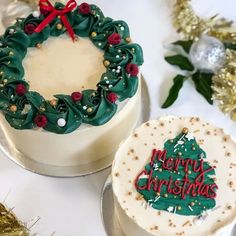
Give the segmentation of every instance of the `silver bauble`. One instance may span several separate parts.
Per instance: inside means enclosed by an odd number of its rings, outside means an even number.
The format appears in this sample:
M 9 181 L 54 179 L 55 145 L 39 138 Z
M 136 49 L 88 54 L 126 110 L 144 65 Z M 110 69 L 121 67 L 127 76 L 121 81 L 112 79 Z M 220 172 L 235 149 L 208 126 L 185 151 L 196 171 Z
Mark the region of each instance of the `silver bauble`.
M 226 56 L 226 51 L 224 45 L 221 41 L 214 37 L 204 35 L 202 36 L 201 36 L 199 40 L 194 43 L 193 44 L 190 50 L 190 59 L 195 68 L 203 72 L 212 73 L 216 73 L 224 64 Z

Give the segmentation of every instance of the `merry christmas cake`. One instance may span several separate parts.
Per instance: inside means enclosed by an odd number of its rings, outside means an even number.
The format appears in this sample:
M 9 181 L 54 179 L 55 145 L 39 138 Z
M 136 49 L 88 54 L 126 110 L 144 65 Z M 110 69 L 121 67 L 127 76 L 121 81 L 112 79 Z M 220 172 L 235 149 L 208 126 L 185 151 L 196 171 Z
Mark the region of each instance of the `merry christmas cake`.
M 182 117 L 165 117 L 144 124 L 133 133 L 118 149 L 112 169 L 112 181 L 116 210 L 118 218 L 125 235 L 146 236 L 204 236 L 208 235 L 221 236 L 230 236 L 233 227 L 236 222 L 236 143 L 220 129 L 209 123 L 201 121 L 199 118 L 193 117 L 186 118 Z
M 97 6 L 83 3 L 78 6 L 74 0 L 70 0 L 67 4 L 57 3 L 53 7 L 48 0 L 40 0 L 40 12 L 34 12 L 25 19 L 17 19 L 15 25 L 9 27 L 0 38 L 0 97 L 1 123 L 7 135 L 14 144 L 16 148 L 26 156 L 38 162 L 58 166 L 70 166 L 90 163 L 113 153 L 120 142 L 128 135 L 138 122 L 141 107 L 140 103 L 141 91 L 139 67 L 143 62 L 143 55 L 141 47 L 137 44 L 131 42 L 129 27 L 124 21 L 112 19 L 104 16 L 102 12 Z

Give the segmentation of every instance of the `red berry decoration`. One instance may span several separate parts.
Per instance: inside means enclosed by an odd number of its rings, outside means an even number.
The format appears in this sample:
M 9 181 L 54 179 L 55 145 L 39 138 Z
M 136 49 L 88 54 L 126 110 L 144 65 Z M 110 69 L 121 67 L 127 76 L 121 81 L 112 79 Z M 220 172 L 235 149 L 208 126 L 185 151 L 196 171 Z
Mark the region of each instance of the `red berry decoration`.
M 79 92 L 73 92 L 71 95 L 72 100 L 73 102 L 77 102 L 81 100 L 83 96 L 83 94 Z
M 48 121 L 46 116 L 44 115 L 37 115 L 34 120 L 35 123 L 38 127 L 42 128 L 46 127 Z
M 89 14 L 91 12 L 91 8 L 89 4 L 87 3 L 82 3 L 79 7 L 79 13 L 84 14 Z
M 126 67 L 126 70 L 127 74 L 131 75 L 132 76 L 137 76 L 139 73 L 139 69 L 137 65 L 135 64 L 130 63 L 130 65 L 129 63 Z
M 19 96 L 23 96 L 27 91 L 27 89 L 24 84 L 18 84 L 15 89 L 16 94 Z
M 110 103 L 115 103 L 117 101 L 118 97 L 116 93 L 112 92 L 108 94 L 107 97 L 108 101 L 112 102 Z
M 111 34 L 108 38 L 108 43 L 114 45 L 120 44 L 122 39 L 121 40 L 121 36 L 117 33 L 115 33 Z
M 40 8 L 40 13 L 45 16 L 48 16 L 50 13 L 50 11 L 48 11 L 42 8 Z
M 27 24 L 26 24 L 24 28 L 24 32 L 29 35 L 33 34 L 35 31 L 35 29 L 38 27 L 34 24 L 31 23 Z

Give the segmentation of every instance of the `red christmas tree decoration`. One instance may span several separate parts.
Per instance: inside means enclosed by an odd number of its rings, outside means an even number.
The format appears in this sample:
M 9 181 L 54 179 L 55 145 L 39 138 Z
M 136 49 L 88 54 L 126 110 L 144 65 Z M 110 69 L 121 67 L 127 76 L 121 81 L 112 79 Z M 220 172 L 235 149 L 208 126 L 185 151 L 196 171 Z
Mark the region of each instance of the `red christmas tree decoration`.
M 79 13 L 84 14 L 85 15 L 90 13 L 91 12 L 91 8 L 89 4 L 84 2 L 85 3 L 82 3 L 79 7 Z
M 129 63 L 126 67 L 126 73 L 132 76 L 133 78 L 133 76 L 137 76 L 139 74 L 139 70 L 138 65 L 130 63 L 130 65 Z
M 81 100 L 82 100 L 83 94 L 79 92 L 74 92 L 71 94 L 71 98 L 73 102 L 77 102 Z
M 108 101 L 112 102 L 110 103 L 115 103 L 117 101 L 118 97 L 116 93 L 112 92 L 108 94 L 107 97 Z
M 116 45 L 120 44 L 122 39 L 121 40 L 121 36 L 117 33 L 115 33 L 111 34 L 108 38 L 108 43 L 112 45 Z
M 18 84 L 15 89 L 16 94 L 19 96 L 23 96 L 27 91 L 27 89 L 24 84 Z
M 44 115 L 37 115 L 34 120 L 35 123 L 38 127 L 42 128 L 46 127 L 48 121 L 46 116 Z

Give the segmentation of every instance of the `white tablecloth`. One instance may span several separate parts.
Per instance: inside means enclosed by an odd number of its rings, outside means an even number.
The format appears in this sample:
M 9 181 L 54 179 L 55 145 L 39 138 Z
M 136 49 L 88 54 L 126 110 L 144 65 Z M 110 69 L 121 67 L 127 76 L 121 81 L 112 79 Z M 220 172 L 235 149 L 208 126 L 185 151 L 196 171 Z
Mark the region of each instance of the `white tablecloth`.
M 37 235 L 48 236 L 54 232 L 58 236 L 105 236 L 100 214 L 100 196 L 102 185 L 111 170 L 106 170 L 100 173 L 86 177 L 69 179 L 62 179 L 46 177 L 37 175 L 24 170 L 8 160 L 4 154 L 0 154 L 0 202 L 5 201 L 9 207 L 15 207 L 14 211 L 18 214 L 19 218 L 25 222 L 29 222 L 39 216 L 41 219 L 32 229 L 32 233 L 37 233 Z M 111 1 L 99 0 L 89 1 L 91 3 L 98 4 L 103 10 L 105 14 L 116 19 L 122 19 L 127 21 L 130 26 L 133 38 L 144 47 L 145 63 L 142 69 L 143 73 L 148 84 L 151 100 L 151 108 L 152 106 L 151 119 L 165 114 L 184 115 L 193 115 L 201 117 L 215 123 L 223 128 L 236 138 L 236 123 L 231 122 L 229 118 L 225 117 L 216 107 L 208 105 L 205 101 L 195 90 L 191 81 L 186 82 L 178 100 L 170 109 L 165 110 L 159 109 L 162 103 L 172 82 L 171 78 L 175 75 L 176 71 L 162 59 L 166 52 L 163 45 L 179 39 L 171 23 L 171 11 L 170 4 L 172 0 L 127 0 Z M 218 13 L 231 19 L 236 20 L 235 10 L 236 6 L 235 0 L 197 0 L 193 1 L 196 10 L 204 16 L 210 16 Z M 3 6 L 4 0 L 0 0 L 0 10 Z

